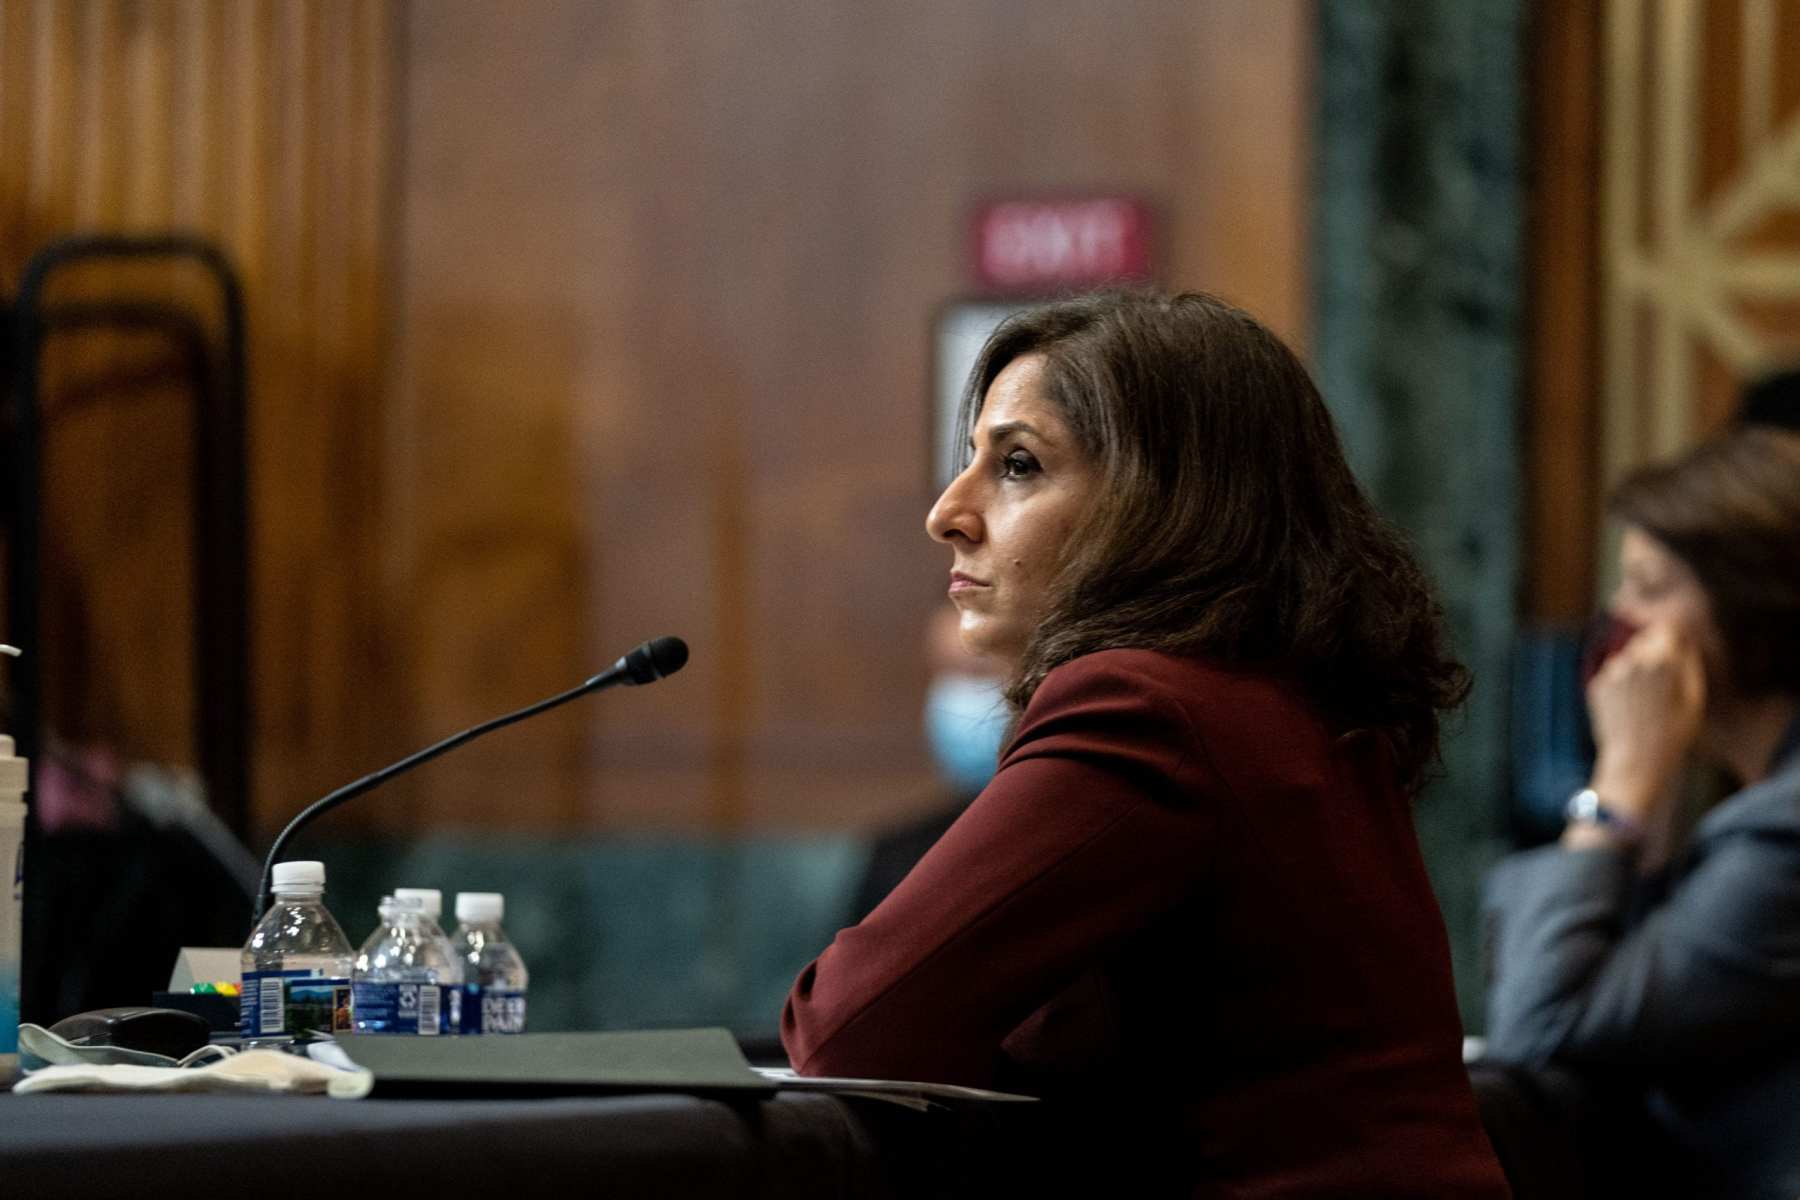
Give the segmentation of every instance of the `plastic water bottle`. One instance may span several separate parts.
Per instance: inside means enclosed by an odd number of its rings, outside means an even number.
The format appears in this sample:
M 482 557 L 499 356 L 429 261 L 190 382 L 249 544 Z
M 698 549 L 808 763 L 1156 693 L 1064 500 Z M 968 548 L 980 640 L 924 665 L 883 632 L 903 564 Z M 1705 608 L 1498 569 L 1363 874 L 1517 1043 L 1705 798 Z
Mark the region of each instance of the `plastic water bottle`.
M 441 931 L 427 928 L 420 898 L 387 896 L 379 904 L 381 924 L 364 943 L 354 963 L 354 1016 L 356 1032 L 434 1036 L 459 1030 L 464 970 Z
M 420 929 L 425 936 L 438 940 L 445 956 L 455 956 L 455 952 L 442 924 L 443 901 L 441 890 L 432 888 L 395 888 L 392 896 L 399 901 L 418 900 L 421 908 Z
M 243 949 L 241 959 L 240 1034 L 247 1039 L 313 1031 L 344 1032 L 351 1030 L 351 992 L 352 952 L 348 939 L 323 903 L 325 868 L 317 860 L 277 863 L 272 870 L 273 904 L 257 923 Z
M 418 900 L 420 907 L 420 930 L 425 937 L 436 940 L 445 958 L 456 957 L 451 941 L 442 924 L 443 892 L 435 888 L 394 888 L 393 897 L 398 901 Z M 448 1003 L 444 1010 L 449 1013 L 450 1028 L 446 1032 L 460 1032 L 460 1016 L 463 1009 L 470 1007 L 462 996 Z M 467 973 L 465 967 L 464 993 L 467 993 Z
M 9 1087 L 17 1067 L 17 1037 L 21 986 L 22 940 L 23 856 L 26 809 L 23 800 L 28 781 L 27 760 L 14 756 L 12 738 L 0 734 L 0 1091 Z
M 499 924 L 504 917 L 504 897 L 496 893 L 458 893 L 455 911 L 459 924 L 452 939 L 455 951 L 464 964 L 467 995 L 463 1033 L 523 1033 L 525 1028 L 528 973 L 522 959 Z
M 392 893 L 395 899 L 404 900 L 411 898 L 419 899 L 421 906 L 421 913 L 427 928 L 443 935 L 442 921 L 443 903 L 441 890 L 433 888 L 395 888 Z

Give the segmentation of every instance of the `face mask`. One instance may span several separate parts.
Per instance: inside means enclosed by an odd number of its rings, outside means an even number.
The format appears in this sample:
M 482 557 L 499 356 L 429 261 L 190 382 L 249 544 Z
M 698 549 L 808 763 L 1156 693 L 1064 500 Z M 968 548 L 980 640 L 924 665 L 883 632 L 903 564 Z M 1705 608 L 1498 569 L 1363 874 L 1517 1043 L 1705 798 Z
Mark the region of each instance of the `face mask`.
M 943 779 L 959 792 L 969 794 L 978 792 L 994 774 L 1002 739 L 1011 715 L 1003 699 L 1001 681 L 948 673 L 934 678 L 928 690 L 924 713 L 924 728 L 933 757 Z
M 1639 631 L 1638 627 L 1609 612 L 1603 612 L 1590 620 L 1583 634 L 1580 667 L 1580 682 L 1584 690 L 1610 658 L 1619 652 Z

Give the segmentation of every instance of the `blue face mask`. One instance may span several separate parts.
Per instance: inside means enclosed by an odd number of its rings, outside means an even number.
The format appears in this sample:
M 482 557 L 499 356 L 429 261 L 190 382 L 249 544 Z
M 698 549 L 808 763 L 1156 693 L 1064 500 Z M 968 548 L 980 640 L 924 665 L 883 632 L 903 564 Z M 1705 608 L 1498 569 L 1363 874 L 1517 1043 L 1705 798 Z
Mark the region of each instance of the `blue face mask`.
M 934 678 L 929 687 L 924 712 L 924 728 L 934 760 L 945 781 L 961 793 L 972 794 L 979 791 L 995 773 L 1001 743 L 1011 715 L 1002 696 L 1001 681 L 948 673 Z

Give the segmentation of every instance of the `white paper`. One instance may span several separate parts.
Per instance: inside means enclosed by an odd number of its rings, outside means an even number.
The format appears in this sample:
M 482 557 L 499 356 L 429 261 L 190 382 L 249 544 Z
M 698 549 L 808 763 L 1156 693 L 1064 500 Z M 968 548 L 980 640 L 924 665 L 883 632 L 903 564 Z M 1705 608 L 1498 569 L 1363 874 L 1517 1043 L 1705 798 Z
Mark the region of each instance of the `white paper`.
M 1038 1102 L 1036 1097 L 977 1088 L 931 1082 L 835 1077 L 800 1076 L 790 1068 L 756 1067 L 757 1072 L 783 1089 L 822 1091 L 842 1095 L 857 1095 L 888 1100 L 923 1108 L 936 1101 L 999 1103 Z
M 239 982 L 241 978 L 241 952 L 239 948 L 219 947 L 183 947 L 179 952 L 172 971 L 168 991 L 175 993 L 188 993 L 193 984 L 209 982 Z
M 203 1067 L 183 1068 L 112 1064 L 57 1065 L 32 1072 L 14 1086 L 15 1095 L 62 1091 L 137 1092 L 255 1092 L 285 1094 L 327 1094 L 337 1098 L 354 1099 L 366 1096 L 373 1087 L 373 1075 L 365 1070 L 345 1071 L 294 1055 L 271 1050 L 249 1050 Z

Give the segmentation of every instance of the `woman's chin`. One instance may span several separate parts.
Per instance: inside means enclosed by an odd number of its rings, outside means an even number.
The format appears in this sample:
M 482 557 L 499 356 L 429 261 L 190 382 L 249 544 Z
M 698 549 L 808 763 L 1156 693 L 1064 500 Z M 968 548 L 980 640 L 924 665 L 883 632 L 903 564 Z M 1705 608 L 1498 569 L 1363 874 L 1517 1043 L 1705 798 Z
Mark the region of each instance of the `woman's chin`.
M 965 609 L 961 613 L 959 633 L 962 646 L 969 654 L 990 660 L 1009 670 L 1016 664 L 1023 650 L 1022 640 L 1011 636 L 986 614 Z

